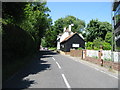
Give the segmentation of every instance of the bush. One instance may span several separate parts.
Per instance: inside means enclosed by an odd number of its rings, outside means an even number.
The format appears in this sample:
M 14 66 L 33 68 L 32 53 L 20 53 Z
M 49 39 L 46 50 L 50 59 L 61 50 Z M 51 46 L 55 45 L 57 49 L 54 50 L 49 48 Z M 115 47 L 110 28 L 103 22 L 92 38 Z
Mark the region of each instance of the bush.
M 99 50 L 99 48 L 98 47 L 94 47 L 94 50 Z
M 110 43 L 108 43 L 102 40 L 104 39 L 100 38 L 97 38 L 99 39 L 95 39 L 93 42 L 94 48 L 95 50 L 99 50 L 101 45 L 102 47 L 103 45 L 103 50 L 111 50 L 111 46 Z
M 47 49 L 52 50 L 56 50 L 58 48 L 54 47 L 50 47 Z
M 93 42 L 87 42 L 86 46 L 85 44 L 86 48 L 87 49 L 93 49 Z
M 86 47 L 86 49 L 92 50 L 92 47 Z
M 79 48 L 76 49 L 78 50 L 82 50 L 84 48 L 81 47 Z
M 105 42 L 101 45 L 103 46 L 103 50 L 111 50 L 112 48 L 110 44 L 110 43 Z

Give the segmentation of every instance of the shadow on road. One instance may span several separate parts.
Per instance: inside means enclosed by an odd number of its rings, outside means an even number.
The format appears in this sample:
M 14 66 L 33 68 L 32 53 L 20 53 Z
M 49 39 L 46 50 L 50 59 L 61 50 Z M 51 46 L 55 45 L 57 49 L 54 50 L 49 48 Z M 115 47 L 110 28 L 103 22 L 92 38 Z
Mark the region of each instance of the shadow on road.
M 28 78 L 24 78 L 30 75 L 33 75 L 38 73 L 49 69 L 50 71 L 49 67 L 50 69 L 51 64 L 47 64 L 47 62 L 48 61 L 44 60 L 43 59 L 51 57 L 51 56 L 56 54 L 58 53 L 54 53 L 50 51 L 40 51 L 36 54 L 35 58 L 33 58 L 31 63 L 26 66 L 26 67 L 21 70 L 10 79 L 6 82 L 3 84 L 3 89 L 12 88 L 17 88 L 18 90 L 25 89 L 29 88 L 31 85 L 31 84 L 35 84 L 35 80 L 31 80 Z

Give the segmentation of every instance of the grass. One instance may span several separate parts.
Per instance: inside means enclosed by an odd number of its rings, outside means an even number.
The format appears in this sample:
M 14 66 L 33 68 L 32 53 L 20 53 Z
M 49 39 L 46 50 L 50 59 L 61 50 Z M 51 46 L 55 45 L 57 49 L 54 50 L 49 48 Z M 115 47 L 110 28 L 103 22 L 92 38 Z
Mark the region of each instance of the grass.
M 103 59 L 106 61 L 112 61 L 112 59 L 108 58 Z
M 50 47 L 47 49 L 52 50 L 57 50 L 57 48 L 55 47 Z
M 91 56 L 94 58 L 98 59 L 98 57 L 96 56 Z

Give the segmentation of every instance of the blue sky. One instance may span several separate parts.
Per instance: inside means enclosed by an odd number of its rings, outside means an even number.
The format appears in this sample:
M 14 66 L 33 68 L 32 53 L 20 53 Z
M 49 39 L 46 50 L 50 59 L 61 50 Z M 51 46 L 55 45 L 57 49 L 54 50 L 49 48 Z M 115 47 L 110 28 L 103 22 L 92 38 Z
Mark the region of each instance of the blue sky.
M 71 15 L 76 17 L 80 19 L 85 21 L 87 23 L 85 24 L 90 23 L 88 22 L 92 19 L 98 19 L 100 21 L 106 21 L 110 23 L 111 23 L 111 9 L 112 3 L 110 2 L 47 2 L 47 5 L 51 11 L 49 14 L 50 14 L 52 19 L 54 20 L 52 21 L 55 21 L 60 18 L 63 17 L 68 16 L 66 15 Z

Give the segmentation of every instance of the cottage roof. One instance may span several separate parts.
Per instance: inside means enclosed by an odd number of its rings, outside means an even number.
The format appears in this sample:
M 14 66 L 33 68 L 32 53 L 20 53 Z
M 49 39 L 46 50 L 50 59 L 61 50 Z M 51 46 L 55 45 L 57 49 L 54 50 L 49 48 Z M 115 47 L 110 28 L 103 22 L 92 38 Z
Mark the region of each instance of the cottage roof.
M 70 35 L 64 39 L 61 43 L 66 41 L 76 34 L 78 33 L 77 32 L 73 33 L 72 35 Z M 81 34 L 77 34 L 83 39 L 84 39 L 82 35 Z
M 62 42 L 66 41 L 70 38 L 75 34 L 77 33 L 72 33 L 74 34 L 70 35 L 63 40 Z

